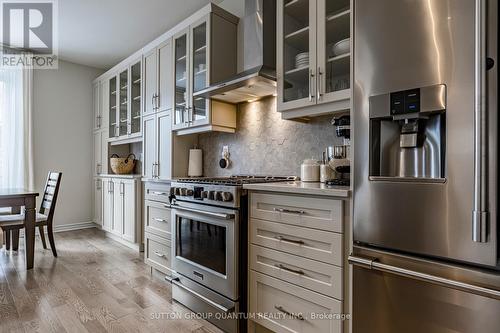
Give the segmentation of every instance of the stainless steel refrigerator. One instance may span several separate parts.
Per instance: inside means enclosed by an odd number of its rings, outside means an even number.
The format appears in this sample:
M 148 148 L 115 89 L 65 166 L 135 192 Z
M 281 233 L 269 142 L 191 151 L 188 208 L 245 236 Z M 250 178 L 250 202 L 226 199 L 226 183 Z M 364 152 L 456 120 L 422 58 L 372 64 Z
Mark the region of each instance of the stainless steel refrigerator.
M 353 128 L 354 178 L 353 252 L 348 259 L 353 267 L 353 289 L 352 322 L 354 333 L 427 332 L 500 332 L 500 233 L 498 221 L 498 78 L 497 69 L 498 13 L 498 0 L 354 0 L 354 71 Z

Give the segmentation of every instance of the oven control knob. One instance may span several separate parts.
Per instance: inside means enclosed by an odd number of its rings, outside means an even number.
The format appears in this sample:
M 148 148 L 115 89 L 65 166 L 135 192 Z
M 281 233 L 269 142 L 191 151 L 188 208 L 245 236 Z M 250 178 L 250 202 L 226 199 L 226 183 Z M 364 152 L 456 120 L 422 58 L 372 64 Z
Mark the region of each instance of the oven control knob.
M 188 189 L 187 192 L 187 196 L 193 196 L 194 192 L 192 189 Z
M 180 188 L 173 188 L 173 191 L 174 195 L 178 195 L 176 196 L 180 195 Z
M 201 194 L 201 198 L 203 199 L 207 199 L 209 194 L 208 191 L 202 191 Z
M 216 191 L 209 191 L 208 194 L 208 199 L 211 200 L 215 200 L 216 194 L 215 195 Z
M 187 194 L 187 188 L 181 188 L 180 191 L 180 195 L 182 196 L 186 196 Z
M 219 201 L 224 201 L 223 198 L 223 193 L 225 193 L 221 191 L 217 191 L 216 194 L 216 200 Z
M 231 192 L 222 192 L 222 201 L 227 202 L 229 202 L 233 200 L 233 196 Z

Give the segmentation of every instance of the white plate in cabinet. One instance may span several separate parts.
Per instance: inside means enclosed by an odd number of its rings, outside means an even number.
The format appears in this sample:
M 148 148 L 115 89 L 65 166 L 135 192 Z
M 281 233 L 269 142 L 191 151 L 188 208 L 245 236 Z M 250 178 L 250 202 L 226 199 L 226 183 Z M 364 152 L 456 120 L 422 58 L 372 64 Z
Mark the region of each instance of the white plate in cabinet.
M 266 220 L 328 231 L 343 232 L 343 201 L 314 197 L 275 194 L 255 193 L 251 193 L 251 217 Z
M 308 258 L 339 266 L 342 266 L 343 259 L 342 255 L 343 251 L 343 238 L 342 234 L 311 229 L 254 219 L 250 220 L 250 243 Z
M 293 255 L 254 245 L 250 245 L 250 269 L 269 275 L 322 294 L 342 300 L 343 298 L 342 268 L 313 260 L 307 259 Z
M 331 319 L 327 316 L 339 316 L 342 312 L 342 302 L 334 299 L 285 282 L 253 271 L 250 271 L 250 292 L 249 309 L 250 313 L 262 313 L 268 316 L 256 316 L 255 322 L 277 333 L 285 332 L 318 333 L 338 333 L 342 332 L 342 321 L 337 319 Z M 326 319 L 314 318 L 315 315 L 322 315 L 327 317 Z
M 146 223 L 145 228 L 145 232 L 151 233 L 160 236 L 164 238 L 171 239 L 171 210 L 164 204 L 160 202 L 145 201 L 145 215 L 146 213 L 145 221 Z
M 166 274 L 170 274 L 171 262 L 171 244 L 170 240 L 165 239 L 149 233 L 145 233 L 145 262 L 149 265 L 158 270 Z

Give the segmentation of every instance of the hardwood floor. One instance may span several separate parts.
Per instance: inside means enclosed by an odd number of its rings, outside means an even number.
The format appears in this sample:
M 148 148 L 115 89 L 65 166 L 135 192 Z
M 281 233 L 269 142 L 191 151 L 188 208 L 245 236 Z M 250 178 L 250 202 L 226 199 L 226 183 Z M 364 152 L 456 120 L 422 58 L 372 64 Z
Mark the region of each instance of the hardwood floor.
M 143 262 L 143 253 L 139 254 L 105 237 L 97 228 L 55 234 L 59 258 L 54 258 L 50 250 L 43 250 L 39 237 L 36 241 L 35 268 L 27 272 L 25 268 L 23 247 L 20 243 L 20 253 L 0 250 L 0 332 L 194 332 L 198 333 L 209 332 L 222 332 L 206 321 L 186 318 L 191 312 L 177 303 L 172 303 L 170 285 L 151 277 L 150 270 Z M 170 313 L 177 313 L 181 319 L 168 319 Z

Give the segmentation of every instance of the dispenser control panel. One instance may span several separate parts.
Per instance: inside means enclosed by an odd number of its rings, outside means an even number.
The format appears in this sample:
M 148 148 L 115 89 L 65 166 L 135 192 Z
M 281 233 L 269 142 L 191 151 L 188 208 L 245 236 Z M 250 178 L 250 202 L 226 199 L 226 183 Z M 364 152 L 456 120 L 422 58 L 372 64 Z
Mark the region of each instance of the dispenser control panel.
M 418 112 L 420 111 L 420 89 L 413 89 L 409 90 L 396 92 L 390 94 L 391 112 L 392 115 L 405 114 L 407 113 Z

